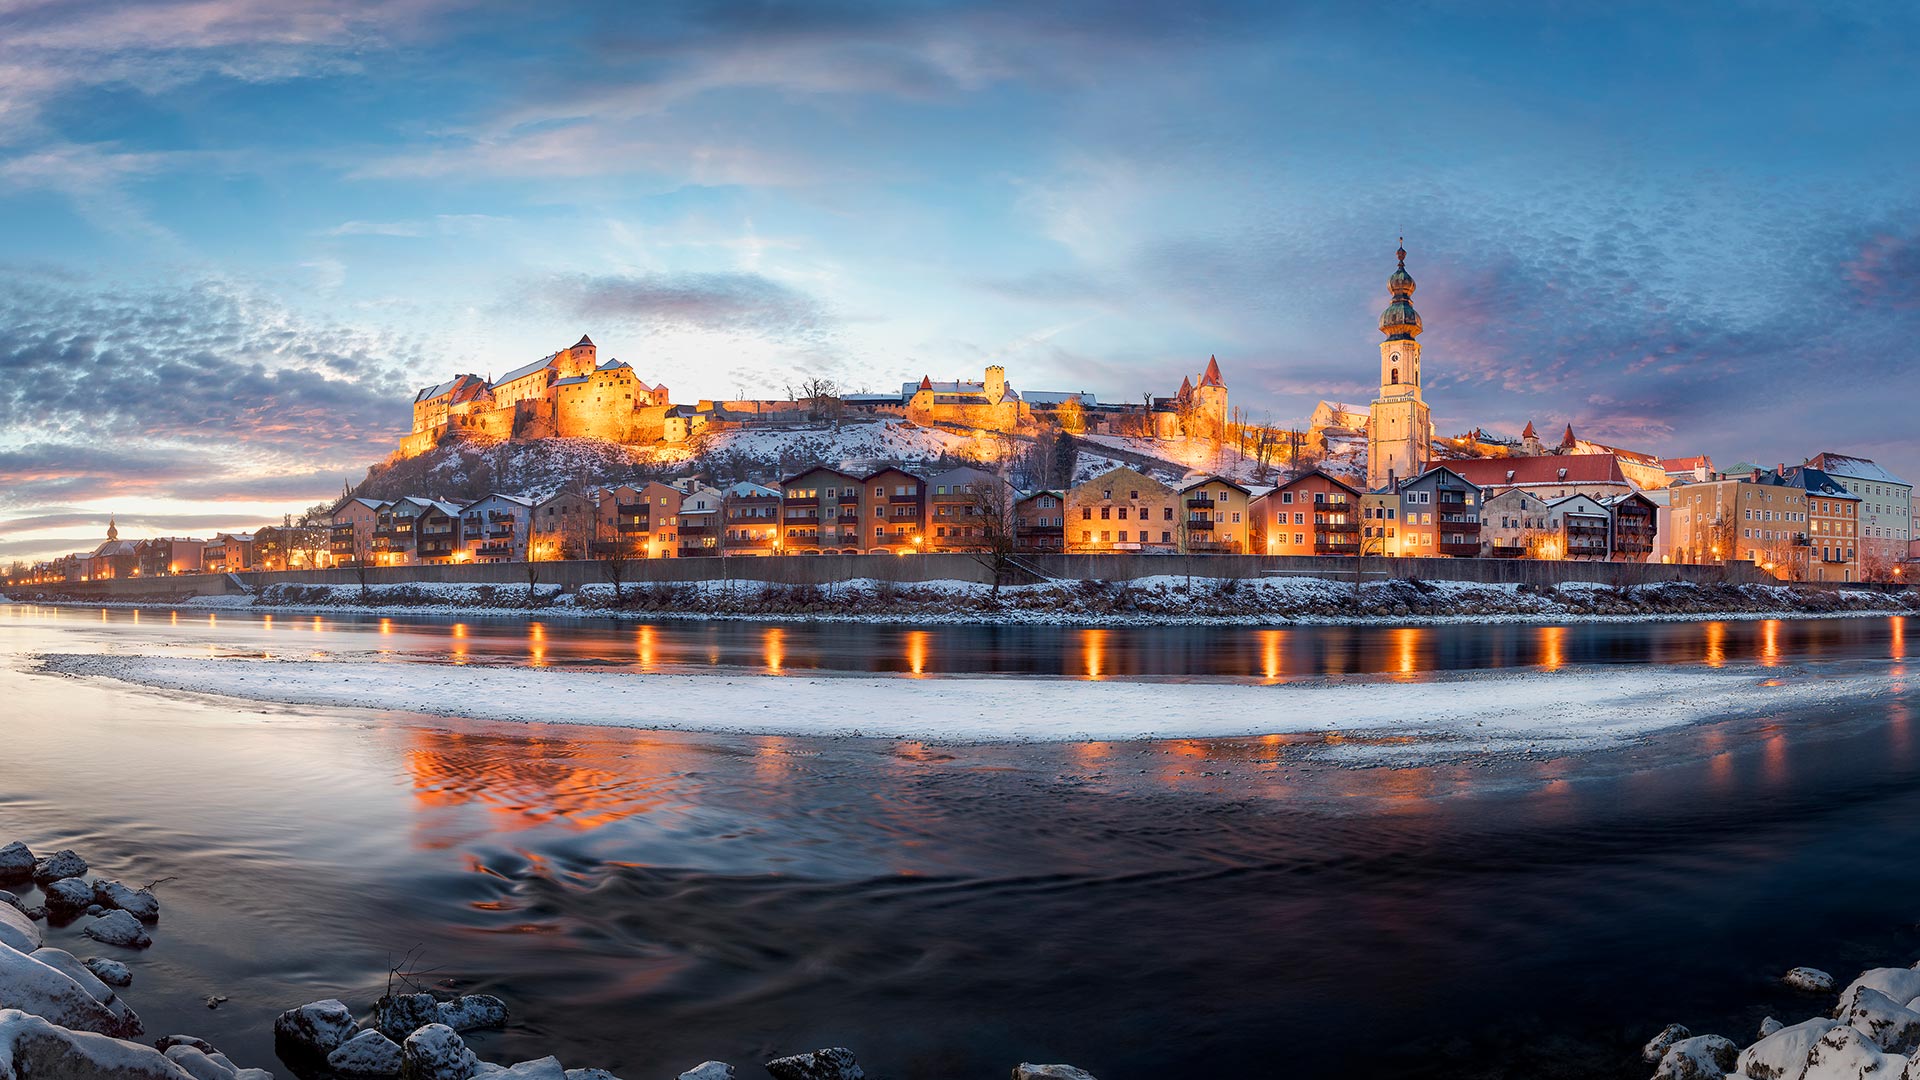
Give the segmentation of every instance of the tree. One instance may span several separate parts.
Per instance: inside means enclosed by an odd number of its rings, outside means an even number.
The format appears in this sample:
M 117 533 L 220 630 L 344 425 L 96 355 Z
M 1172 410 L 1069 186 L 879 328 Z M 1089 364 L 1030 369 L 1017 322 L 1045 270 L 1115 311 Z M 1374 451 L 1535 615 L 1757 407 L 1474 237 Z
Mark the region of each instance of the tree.
M 1086 433 L 1086 411 L 1078 396 L 1066 398 L 1056 409 L 1056 420 L 1062 432 L 1069 436 L 1082 435 Z
M 597 556 L 600 562 L 603 575 L 613 586 L 615 607 L 624 604 L 623 582 L 636 555 L 633 543 L 617 535 L 598 546 Z
M 796 388 L 790 384 L 787 388 L 790 399 L 806 403 L 809 419 L 818 422 L 829 422 L 837 429 L 844 411 L 844 402 L 839 389 L 834 380 L 822 377 L 813 377 L 805 380 Z
M 978 545 L 971 545 L 980 560 L 993 573 L 992 596 L 996 598 L 1003 579 L 1011 574 L 1017 539 L 1015 508 L 1020 497 L 1003 472 L 991 480 L 976 480 L 966 486 L 969 510 L 969 528 L 976 522 L 981 531 Z

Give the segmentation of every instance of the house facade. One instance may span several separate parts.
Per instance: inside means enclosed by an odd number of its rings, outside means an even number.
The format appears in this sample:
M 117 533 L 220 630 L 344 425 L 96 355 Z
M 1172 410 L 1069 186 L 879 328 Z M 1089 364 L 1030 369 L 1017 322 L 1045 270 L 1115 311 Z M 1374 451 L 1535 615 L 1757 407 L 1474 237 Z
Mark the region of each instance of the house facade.
M 1252 502 L 1249 513 L 1253 524 L 1248 541 L 1258 553 L 1274 555 L 1359 555 L 1372 521 L 1364 515 L 1361 490 L 1323 471 L 1311 470 L 1295 477 Z M 1253 535 L 1258 534 L 1258 544 L 1253 544 Z
M 519 562 L 528 560 L 530 547 L 534 506 L 531 500 L 517 496 L 493 493 L 464 506 L 461 511 L 461 560 L 482 563 Z
M 1400 554 L 1410 557 L 1477 557 L 1480 552 L 1480 487 L 1447 466 L 1438 466 L 1415 478 L 1398 484 L 1399 508 Z
M 1065 533 L 1066 550 L 1075 553 L 1127 552 L 1132 553 L 1171 552 L 1179 550 L 1177 511 L 1178 492 L 1157 480 L 1128 467 L 1118 467 L 1072 488 L 1068 493 Z

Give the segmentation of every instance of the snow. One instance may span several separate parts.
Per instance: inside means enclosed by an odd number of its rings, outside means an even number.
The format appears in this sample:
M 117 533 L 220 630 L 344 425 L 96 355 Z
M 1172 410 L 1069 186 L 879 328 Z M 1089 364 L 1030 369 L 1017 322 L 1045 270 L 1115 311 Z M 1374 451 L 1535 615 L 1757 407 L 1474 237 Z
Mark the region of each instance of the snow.
M 119 654 L 51 654 L 40 658 L 44 672 L 114 679 L 160 689 L 294 704 L 402 711 L 490 720 L 771 735 L 925 738 L 956 742 L 1111 740 L 1337 733 L 1385 754 L 1404 743 L 1435 740 L 1456 751 L 1543 749 L 1565 752 L 1616 746 L 1659 730 L 1726 715 L 1785 712 L 1894 692 L 1886 677 L 1866 674 L 1792 680 L 1746 670 L 1654 667 L 1475 673 L 1415 683 L 1381 679 L 1309 679 L 1268 684 L 1085 680 L 1027 677 L 917 679 L 908 677 L 664 674 L 394 662 L 295 661 Z

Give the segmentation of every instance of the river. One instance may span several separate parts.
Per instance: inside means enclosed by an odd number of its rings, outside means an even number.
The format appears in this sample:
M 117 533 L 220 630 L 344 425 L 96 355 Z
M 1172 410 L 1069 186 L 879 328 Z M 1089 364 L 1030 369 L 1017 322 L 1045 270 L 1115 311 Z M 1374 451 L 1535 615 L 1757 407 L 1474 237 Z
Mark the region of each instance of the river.
M 780 1052 L 848 1044 L 874 1072 L 897 1078 L 1003 1075 L 1016 1060 L 1070 1061 L 1106 1079 L 1179 1075 L 1644 1077 L 1637 1045 L 1672 1019 L 1746 1041 L 1763 1014 L 1794 1021 L 1823 1007 L 1776 984 L 1785 968 L 1808 963 L 1840 974 L 1920 956 L 1920 747 L 1915 746 L 1904 619 L 1534 626 L 1110 629 L 526 622 L 0 607 L 0 838 L 78 850 L 102 873 L 160 885 L 165 912 L 127 994 L 153 1033 L 202 1033 L 241 1063 L 273 1067 L 270 1018 L 289 1005 L 331 995 L 365 1008 L 399 964 L 424 984 L 500 994 L 516 1013 L 508 1031 L 474 1038 L 483 1058 L 508 1061 L 549 1053 L 642 1080 L 717 1058 L 745 1066 Z M 663 670 L 1261 680 L 1647 663 L 1771 666 L 1785 679 L 1880 669 L 1900 691 L 1863 706 L 1697 724 L 1617 751 L 1570 757 L 1343 770 L 1304 758 L 1294 738 L 1007 745 L 700 735 L 466 721 L 405 714 L 257 705 L 32 673 L 28 653 L 127 650 Z M 100 953 L 68 928 L 52 938 L 81 955 Z

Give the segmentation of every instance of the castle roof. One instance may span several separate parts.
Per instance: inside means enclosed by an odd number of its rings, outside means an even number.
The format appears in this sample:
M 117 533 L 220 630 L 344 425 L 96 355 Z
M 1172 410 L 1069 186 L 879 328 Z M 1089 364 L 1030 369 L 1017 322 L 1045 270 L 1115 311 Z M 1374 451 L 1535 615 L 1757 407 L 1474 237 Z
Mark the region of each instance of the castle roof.
M 1670 473 L 1679 472 L 1690 472 L 1700 468 L 1711 472 L 1714 466 L 1709 455 L 1698 455 L 1689 457 L 1662 459 L 1661 464 L 1663 470 Z
M 594 344 L 588 335 L 583 334 L 582 338 L 577 342 L 574 348 L 584 347 L 594 347 Z
M 1180 395 L 1184 395 L 1190 392 L 1193 388 L 1191 377 L 1183 376 L 1183 380 L 1179 392 Z
M 1522 439 L 1537 439 L 1537 434 L 1533 424 L 1530 420 L 1526 425 L 1522 433 Z
M 1210 354 L 1209 362 L 1198 386 L 1224 388 L 1220 369 L 1216 358 Z
M 554 366 L 558 354 L 550 354 L 540 360 L 512 370 L 494 382 L 493 386 L 500 386 L 537 373 L 542 370 Z
M 1505 487 L 1575 483 L 1609 483 L 1623 485 L 1628 483 L 1615 457 L 1610 453 L 1454 460 L 1448 463 L 1455 473 L 1481 487 Z
M 922 390 L 931 390 L 933 386 L 930 380 L 930 376 L 923 375 L 923 378 L 918 385 L 917 389 Z
M 1570 422 L 1566 426 L 1562 443 L 1563 446 L 1573 446 L 1577 441 Z

